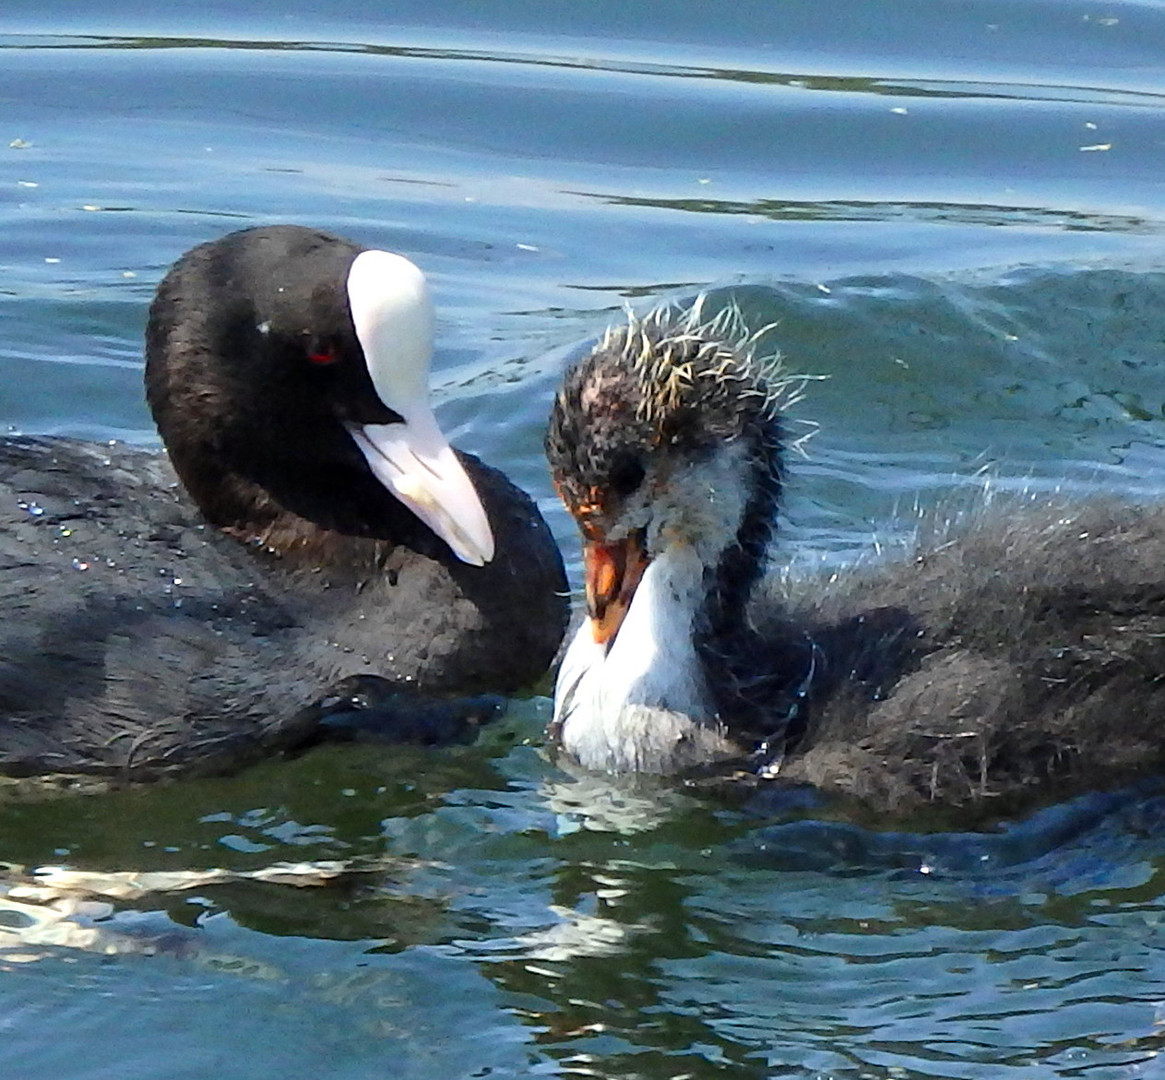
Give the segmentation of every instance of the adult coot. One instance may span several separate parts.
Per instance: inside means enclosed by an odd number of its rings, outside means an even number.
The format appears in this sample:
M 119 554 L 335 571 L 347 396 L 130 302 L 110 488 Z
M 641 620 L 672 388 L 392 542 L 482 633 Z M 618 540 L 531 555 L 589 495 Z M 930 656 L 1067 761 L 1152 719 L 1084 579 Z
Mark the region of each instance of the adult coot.
M 390 701 L 399 714 L 398 687 L 439 695 L 515 690 L 540 678 L 554 658 L 567 618 L 563 565 L 551 535 L 531 499 L 496 470 L 446 444 L 427 402 L 434 317 L 424 277 L 407 259 L 306 228 L 278 225 L 240 231 L 187 252 L 164 277 L 151 308 L 146 337 L 146 392 L 170 460 L 149 451 L 51 438 L 10 438 L 0 442 L 0 590 L 6 615 L 0 634 L 0 770 L 10 773 L 98 772 L 139 778 L 194 768 L 229 768 L 260 754 L 314 739 L 333 712 Z

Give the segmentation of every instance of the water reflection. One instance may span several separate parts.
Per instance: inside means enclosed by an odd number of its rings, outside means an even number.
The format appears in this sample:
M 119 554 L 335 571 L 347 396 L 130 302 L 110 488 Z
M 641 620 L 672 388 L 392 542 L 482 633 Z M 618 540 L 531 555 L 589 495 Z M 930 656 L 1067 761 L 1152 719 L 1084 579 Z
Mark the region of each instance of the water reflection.
M 683 824 L 658 818 L 655 835 L 624 834 L 619 855 L 597 859 L 569 853 L 570 838 L 555 846 L 560 857 L 548 883 L 556 921 L 541 931 L 493 941 L 478 959 L 483 972 L 511 995 L 511 1007 L 568 1076 L 774 1075 L 773 1069 L 821 1071 L 834 1075 L 933 1075 L 958 1062 L 1001 1076 L 1047 1066 L 1135 1064 L 1152 1060 L 1163 1043 L 1157 1022 L 1165 992 L 1165 957 L 1146 918 L 1162 891 L 1161 869 L 1151 857 L 1165 803 L 1143 791 L 1083 798 L 983 835 L 887 833 L 808 819 L 744 829 L 726 843 L 725 836 L 761 809 L 719 812 L 723 833 L 706 849 L 668 844 Z
M 1156 233 L 1160 229 L 1156 222 L 1146 217 L 1083 212 L 1078 210 L 1012 205 L 993 206 L 982 203 L 899 202 L 882 200 L 802 200 L 758 199 L 746 202 L 707 198 L 676 198 L 636 196 L 578 190 L 573 194 L 619 206 L 644 207 L 703 214 L 756 216 L 773 220 L 881 222 L 908 220 L 915 222 L 944 222 L 988 227 L 1029 226 L 1103 232 Z
M 992 491 L 1157 497 L 1165 487 L 1160 52 L 1165 8 L 1128 2 L 1101 12 L 1091 0 L 953 5 L 911 0 L 824 9 L 812 0 L 654 6 L 609 0 L 567 5 L 444 3 L 292 5 L 246 0 L 146 9 L 12 2 L 4 8 L 0 92 L 8 125 L 0 149 L 2 422 L 32 431 L 152 440 L 139 389 L 140 331 L 154 281 L 182 250 L 248 222 L 305 221 L 413 255 L 432 277 L 441 308 L 440 403 L 463 445 L 498 463 L 544 502 L 573 561 L 575 531 L 558 510 L 538 451 L 549 403 L 567 354 L 634 305 L 727 283 L 754 327 L 778 321 L 777 343 L 790 369 L 819 376 L 797 413 L 820 429 L 791 467 L 779 565 L 839 563 L 901 549 L 928 515 L 954 516 Z M 612 785 L 560 771 L 538 749 L 548 703 L 533 698 L 510 739 L 444 754 L 335 747 L 228 779 L 2 807 L 0 857 L 30 865 L 61 863 L 87 871 L 251 871 L 278 861 L 342 861 L 360 872 L 316 891 L 241 879 L 79 911 L 72 925 L 129 946 L 112 957 L 59 942 L 2 969 L 0 1073 L 75 1077 L 204 1075 L 259 1080 L 324 1071 L 334 1080 L 536 1075 L 938 1077 L 1152 1076 L 1165 998 L 1160 807 L 1155 795 L 1079 804 L 977 834 L 879 822 L 808 801 L 751 806 L 688 790 Z

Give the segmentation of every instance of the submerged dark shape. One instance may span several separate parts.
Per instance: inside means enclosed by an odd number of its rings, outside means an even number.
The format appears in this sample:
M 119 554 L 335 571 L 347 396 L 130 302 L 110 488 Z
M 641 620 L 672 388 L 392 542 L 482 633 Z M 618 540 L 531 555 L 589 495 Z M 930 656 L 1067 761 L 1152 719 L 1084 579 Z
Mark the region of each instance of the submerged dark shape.
M 149 451 L 51 438 L 0 440 L 0 593 L 7 616 L 0 634 L 0 771 L 15 774 L 88 772 L 143 778 L 174 772 L 231 768 L 262 754 L 326 736 L 331 711 L 351 712 L 351 686 L 360 685 L 360 729 L 371 726 L 377 699 L 392 703 L 383 718 L 390 736 L 405 692 L 446 695 L 516 690 L 542 677 L 561 642 L 567 616 L 562 558 L 532 500 L 497 471 L 445 444 L 426 402 L 433 316 L 423 279 L 412 263 L 308 229 L 283 225 L 240 232 L 194 249 L 177 262 L 159 287 L 147 328 L 146 392 L 171 460 Z M 413 723 L 401 736 L 428 741 Z
M 781 403 L 790 386 L 768 375 L 730 313 L 704 324 L 699 305 L 685 312 L 665 309 L 616 329 L 568 372 L 552 412 L 546 447 L 556 486 L 583 533 L 589 615 L 570 645 L 559 674 L 552 732 L 570 755 L 591 769 L 676 774 L 721 761 L 749 776 L 806 782 L 897 811 L 930 804 L 980 808 L 1109 784 L 1161 768 L 1165 753 L 1165 510 L 1104 502 L 983 509 L 966 529 L 920 546 L 911 559 L 853 570 L 828 580 L 777 583 L 765 573 L 779 543 L 776 527 L 783 475 Z

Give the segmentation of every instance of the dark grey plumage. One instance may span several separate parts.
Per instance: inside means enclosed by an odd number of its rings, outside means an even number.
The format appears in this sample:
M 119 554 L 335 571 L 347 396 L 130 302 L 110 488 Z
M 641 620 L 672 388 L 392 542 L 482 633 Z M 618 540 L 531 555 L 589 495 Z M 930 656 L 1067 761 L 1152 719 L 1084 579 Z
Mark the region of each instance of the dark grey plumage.
M 557 548 L 533 501 L 498 472 L 466 454 L 456 454 L 486 511 L 497 549 L 492 562 L 470 566 L 372 476 L 346 425 L 396 422 L 373 388 L 348 314 L 343 274 L 361 248 L 311 230 L 288 226 L 245 231 L 187 253 L 160 286 L 147 334 L 149 396 L 163 434 L 197 503 L 183 491 L 166 457 L 149 451 L 47 438 L 0 439 L 0 600 L 7 615 L 0 630 L 0 772 L 92 772 L 139 779 L 179 771 L 233 768 L 257 756 L 328 735 L 329 711 L 376 700 L 375 685 L 440 695 L 516 690 L 540 678 L 554 658 L 566 623 L 565 577 Z
M 758 601 L 753 610 L 769 612 L 763 632 L 776 642 L 813 639 L 820 659 L 801 733 L 781 775 L 841 789 L 881 805 L 904 806 L 932 801 L 954 804 L 1015 800 L 1116 782 L 1162 768 L 1165 754 L 1165 509 L 1100 501 L 1075 505 L 1008 505 L 1005 499 L 982 510 L 974 524 L 938 543 L 923 546 L 913 559 L 854 572 L 826 585 L 802 584 L 794 603 L 782 608 Z
M 556 706 L 556 736 L 592 768 L 672 770 L 716 762 L 739 775 L 807 782 L 899 811 L 926 804 L 1001 808 L 1027 798 L 1111 783 L 1162 768 L 1165 756 L 1165 510 L 1099 502 L 1071 506 L 995 501 L 967 525 L 921 544 L 913 556 L 866 565 L 828 579 L 776 583 L 764 571 L 783 555 L 776 514 L 783 470 L 778 395 L 746 339 L 688 313 L 663 310 L 610 334 L 568 373 L 551 417 L 547 448 L 555 483 L 587 540 L 587 556 L 642 539 L 649 576 L 653 563 L 699 549 L 705 570 L 692 586 L 697 599 L 677 602 L 690 581 L 674 568 L 650 590 L 658 614 L 637 620 L 638 633 L 651 626 L 655 641 L 590 640 L 585 624 L 567 656 Z M 685 654 L 668 636 L 682 608 L 692 649 L 692 671 L 650 670 L 643 656 L 667 654 L 678 669 Z M 705 477 L 736 477 L 744 493 L 733 501 Z M 600 565 L 595 579 L 620 572 Z M 661 751 L 652 724 L 666 733 Z

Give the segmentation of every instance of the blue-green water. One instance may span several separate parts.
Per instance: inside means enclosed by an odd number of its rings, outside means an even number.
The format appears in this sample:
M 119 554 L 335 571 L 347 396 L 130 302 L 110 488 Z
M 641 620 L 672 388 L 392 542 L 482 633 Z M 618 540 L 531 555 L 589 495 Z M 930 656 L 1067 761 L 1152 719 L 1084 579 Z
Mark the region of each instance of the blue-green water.
M 851 558 L 901 537 L 916 512 L 988 485 L 1156 496 L 1165 483 L 1165 7 L 1155 3 L 912 0 L 815 2 L 338 3 L 65 4 L 8 0 L 0 14 L 0 423 L 18 430 L 153 441 L 140 393 L 140 338 L 150 293 L 167 265 L 191 245 L 247 224 L 295 220 L 407 253 L 431 276 L 441 316 L 435 393 L 446 430 L 535 492 L 574 564 L 573 530 L 554 501 L 539 452 L 544 416 L 565 360 L 623 310 L 713 287 L 735 297 L 756 327 L 772 321 L 787 367 L 816 376 L 796 416 L 819 429 L 793 464 L 782 558 L 798 565 Z M 0 1076 L 7 1077 L 630 1077 L 1136 1077 L 1157 1075 L 1165 1003 L 1163 803 L 1152 793 L 1088 799 L 986 835 L 914 834 L 815 819 L 811 806 L 730 807 L 670 789 L 567 776 L 539 748 L 548 701 L 523 699 L 481 745 L 441 753 L 341 746 L 226 779 L 0 808 L 0 860 L 102 871 L 261 867 L 283 860 L 352 859 L 364 873 L 320 890 L 246 881 L 119 901 L 87 940 L 0 950 Z

